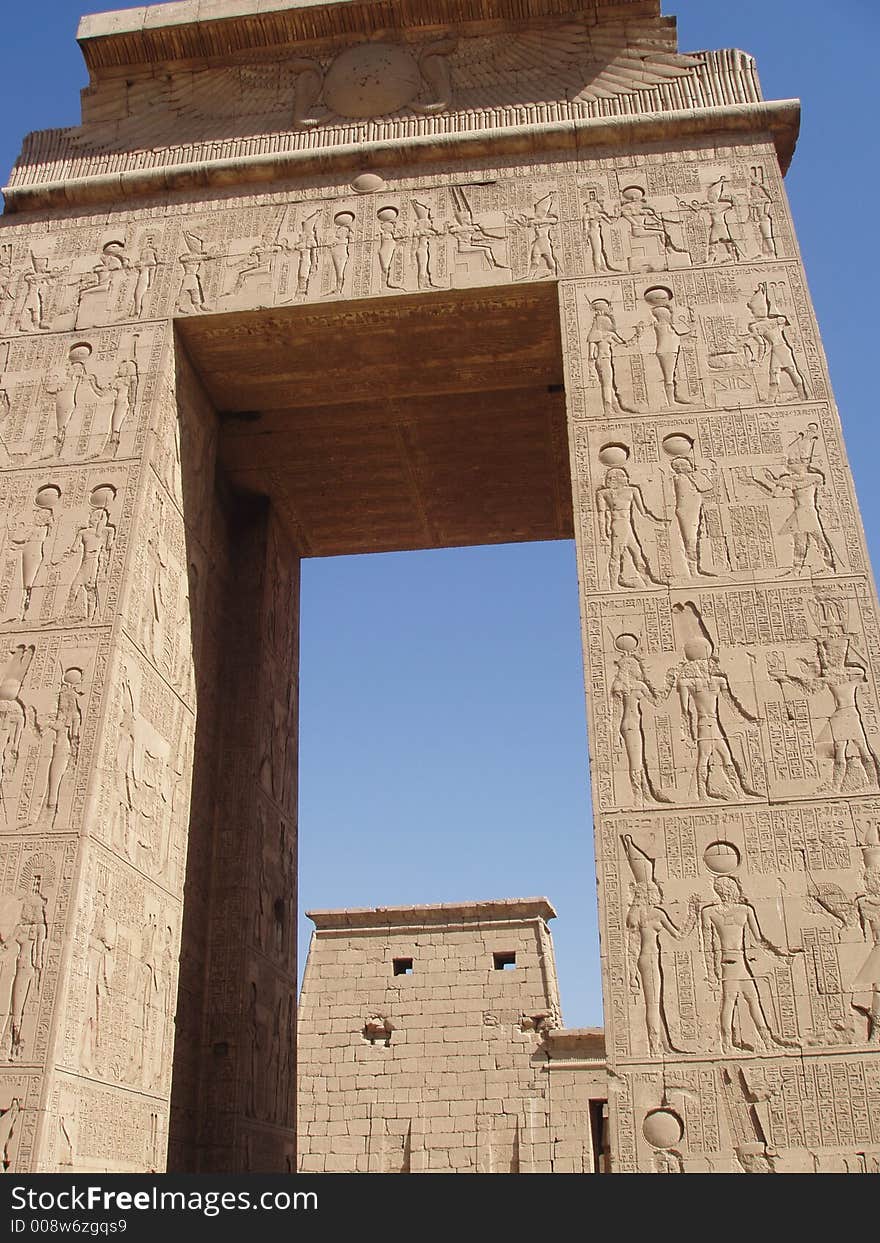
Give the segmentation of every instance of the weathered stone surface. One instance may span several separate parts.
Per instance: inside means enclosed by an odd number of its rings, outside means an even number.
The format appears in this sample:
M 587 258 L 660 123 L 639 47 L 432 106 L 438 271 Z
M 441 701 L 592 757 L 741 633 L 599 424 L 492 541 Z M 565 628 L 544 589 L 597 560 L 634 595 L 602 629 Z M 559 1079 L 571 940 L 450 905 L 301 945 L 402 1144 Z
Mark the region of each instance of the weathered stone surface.
M 315 926 L 299 1007 L 298 1169 L 303 1172 L 591 1173 L 603 1156 L 590 1120 L 600 1123 L 607 1089 L 602 1032 L 563 1031 L 548 919 L 556 914 L 545 898 L 464 904 L 311 912 Z
M 81 127 L 30 135 L 12 176 L 0 229 L 0 630 L 3 634 L 0 861 L 2 892 L 0 1155 L 8 1170 L 293 1169 L 294 908 L 297 567 L 299 556 L 575 535 L 581 581 L 605 974 L 613 1170 L 875 1169 L 878 1160 L 880 819 L 877 603 L 841 434 L 781 181 L 797 128 L 797 104 L 763 102 L 751 58 L 733 51 L 682 56 L 655 0 L 563 6 L 552 0 L 230 4 L 159 5 L 85 20 L 79 36 L 90 72 Z M 446 1164 L 486 1169 L 505 1112 L 500 1092 L 467 1124 L 440 1110 Z M 312 1150 L 364 1168 L 370 1128 Z M 479 1057 L 479 1041 L 435 1041 L 428 1058 Z M 536 1137 L 533 1161 L 552 1159 Z

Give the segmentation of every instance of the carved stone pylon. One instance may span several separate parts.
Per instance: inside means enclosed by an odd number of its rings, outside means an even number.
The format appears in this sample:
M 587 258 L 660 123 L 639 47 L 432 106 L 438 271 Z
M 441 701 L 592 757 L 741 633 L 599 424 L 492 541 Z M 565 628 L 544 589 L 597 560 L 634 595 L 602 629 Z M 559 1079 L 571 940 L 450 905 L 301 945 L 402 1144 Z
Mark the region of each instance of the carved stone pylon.
M 619 1170 L 873 1169 L 879 1150 L 877 822 L 880 818 L 880 629 L 863 532 L 780 176 L 792 153 L 798 106 L 762 101 L 752 58 L 735 51 L 682 55 L 656 0 L 591 5 L 496 2 L 433 0 L 419 20 L 392 0 L 400 21 L 377 36 L 372 4 L 210 5 L 183 2 L 166 26 L 160 9 L 86 18 L 78 34 L 90 75 L 80 128 L 30 135 L 10 179 L 0 231 L 0 894 L 0 1159 L 7 1170 L 291 1169 L 297 564 L 301 556 L 575 535 L 582 595 L 612 1098 L 611 1166 Z

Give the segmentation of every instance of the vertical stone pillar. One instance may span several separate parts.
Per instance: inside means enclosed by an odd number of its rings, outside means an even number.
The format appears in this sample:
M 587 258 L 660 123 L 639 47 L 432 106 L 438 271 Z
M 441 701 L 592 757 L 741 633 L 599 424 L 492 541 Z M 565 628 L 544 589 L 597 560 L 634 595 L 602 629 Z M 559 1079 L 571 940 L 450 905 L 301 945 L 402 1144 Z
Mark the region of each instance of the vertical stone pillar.
M 758 1171 L 876 1169 L 880 1147 L 880 983 L 876 948 L 880 886 L 880 723 L 877 606 L 853 485 L 773 146 L 758 136 L 735 145 L 669 146 L 581 164 L 582 187 L 592 203 L 582 277 L 562 281 L 560 290 L 583 619 L 609 1065 L 614 1073 L 611 1153 L 616 1171 Z
M 201 1028 L 198 1115 L 194 1152 L 183 1153 L 183 1167 L 208 1172 L 294 1172 L 294 1128 L 296 980 L 296 749 L 299 562 L 265 499 L 256 497 L 231 500 L 227 514 L 229 590 L 223 603 L 218 636 L 223 638 L 214 703 L 216 730 L 207 762 L 213 775 L 207 803 L 212 842 L 206 948 L 206 1007 Z
M 160 1170 L 165 1156 L 194 715 L 186 543 L 180 490 L 164 469 L 175 448 L 171 327 L 162 321 L 93 326 L 116 317 L 97 313 L 102 288 L 65 310 L 68 289 L 53 291 L 52 331 L 46 331 L 50 286 L 61 281 L 64 253 L 48 256 L 40 224 L 9 230 L 11 255 L 28 254 L 31 277 L 5 306 L 0 407 L 0 503 L 6 516 L 0 551 L 0 911 L 0 1157 L 8 1170 Z

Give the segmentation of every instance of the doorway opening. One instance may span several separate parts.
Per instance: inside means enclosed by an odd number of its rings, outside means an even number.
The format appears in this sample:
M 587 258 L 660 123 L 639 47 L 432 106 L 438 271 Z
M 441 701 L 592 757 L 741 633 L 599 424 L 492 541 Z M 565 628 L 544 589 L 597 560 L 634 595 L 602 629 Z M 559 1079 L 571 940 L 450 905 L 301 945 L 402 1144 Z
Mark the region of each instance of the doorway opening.
M 574 542 L 568 540 L 308 561 L 303 564 L 300 645 L 299 879 L 299 960 L 301 980 L 312 929 L 305 910 L 547 896 L 559 912 L 552 928 L 566 1026 L 601 1027 L 602 1012 Z

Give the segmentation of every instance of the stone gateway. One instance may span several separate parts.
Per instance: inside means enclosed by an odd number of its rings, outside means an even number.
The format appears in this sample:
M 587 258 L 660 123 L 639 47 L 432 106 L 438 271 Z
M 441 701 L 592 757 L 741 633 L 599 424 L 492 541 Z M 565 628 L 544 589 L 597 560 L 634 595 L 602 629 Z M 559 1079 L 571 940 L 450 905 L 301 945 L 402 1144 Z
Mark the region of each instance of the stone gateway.
M 598 868 L 608 1069 L 607 1166 L 614 1172 L 876 1170 L 880 1159 L 880 632 L 874 583 L 817 329 L 781 178 L 791 158 L 798 125 L 796 101 L 764 102 L 752 58 L 738 50 L 682 54 L 658 0 L 183 0 L 82 19 L 79 41 L 89 71 L 81 125 L 28 135 L 6 191 L 0 224 L 0 1156 L 4 1169 L 26 1171 L 293 1171 L 295 1164 L 295 874 L 298 565 L 300 557 L 574 537 L 578 551 Z M 502 903 L 495 914 L 535 963 L 522 970 L 523 1014 L 498 977 L 457 953 L 470 986 L 487 971 L 475 1046 L 519 1047 L 514 1125 L 484 1104 L 472 1168 L 514 1169 L 498 1162 L 517 1133 L 518 1168 L 582 1169 L 572 1114 L 554 1166 L 538 1120 L 579 1057 L 596 1070 L 596 1036 L 556 1028 L 545 962 L 546 901 Z M 395 1010 L 398 990 L 353 997 L 346 1031 L 309 1029 L 308 1062 L 400 1062 L 427 1012 Z M 355 1131 L 354 1168 L 434 1169 L 430 1137 L 438 1132 L 418 1098 L 407 1125 Z M 360 944 L 377 914 L 318 913 L 318 938 L 345 939 L 356 993 Z M 444 935 L 505 955 L 481 936 L 485 905 L 446 911 Z M 427 919 L 423 908 L 395 909 L 382 924 L 392 960 Z M 586 1129 L 597 1092 L 571 1088 Z M 543 1075 L 528 1070 L 528 1048 L 563 1066 Z M 479 1066 L 470 1083 L 482 1102 L 496 1100 Z

